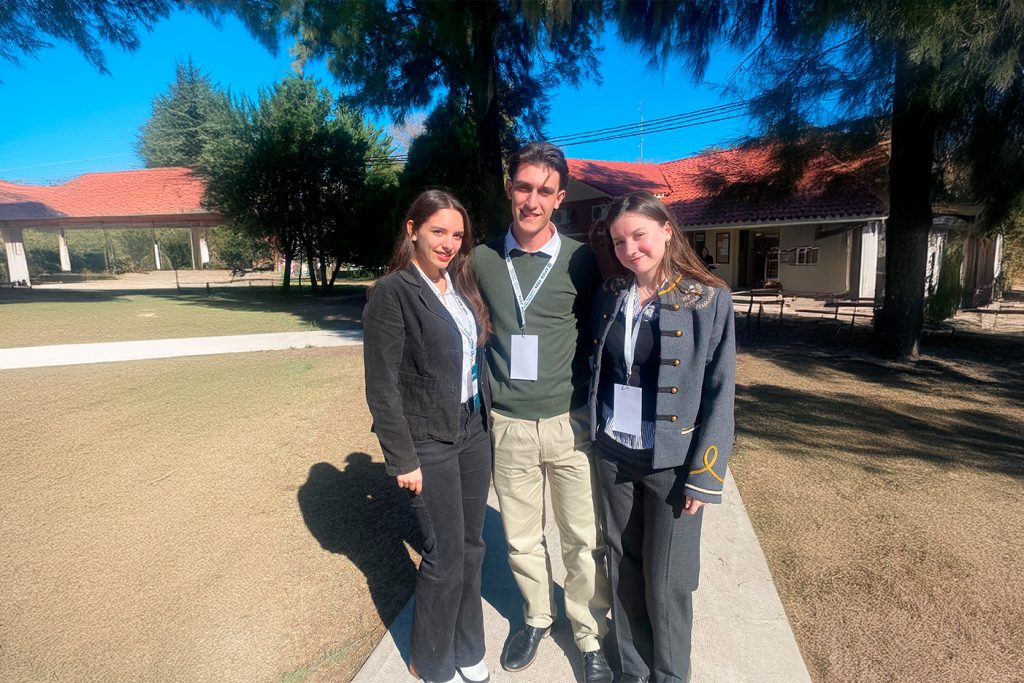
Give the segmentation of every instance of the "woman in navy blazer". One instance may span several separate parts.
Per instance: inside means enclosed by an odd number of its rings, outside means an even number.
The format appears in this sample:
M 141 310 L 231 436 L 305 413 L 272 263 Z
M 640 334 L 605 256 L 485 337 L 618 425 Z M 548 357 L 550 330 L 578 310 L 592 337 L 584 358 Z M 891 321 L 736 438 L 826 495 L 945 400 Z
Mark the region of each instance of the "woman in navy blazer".
M 366 398 L 386 462 L 386 469 L 408 493 L 424 539 L 415 591 L 409 672 L 430 682 L 487 681 L 481 598 L 481 568 L 485 551 L 482 535 L 491 466 L 491 445 L 488 433 L 489 389 L 483 370 L 483 345 L 490 332 L 487 310 L 477 288 L 469 262 L 474 244 L 467 212 L 455 198 L 441 190 L 426 190 L 413 201 L 395 246 L 388 273 L 371 288 L 363 315 Z
M 692 592 L 698 587 L 701 520 L 705 503 L 720 503 L 734 432 L 735 350 L 733 306 L 727 285 L 709 271 L 704 260 L 696 254 L 660 200 L 648 193 L 634 193 L 612 201 L 607 216 L 607 248 L 622 267 L 621 274 L 608 280 L 594 300 L 595 360 L 590 405 L 611 587 L 615 642 L 618 652 L 618 682 L 676 682 L 689 680 L 692 621 Z

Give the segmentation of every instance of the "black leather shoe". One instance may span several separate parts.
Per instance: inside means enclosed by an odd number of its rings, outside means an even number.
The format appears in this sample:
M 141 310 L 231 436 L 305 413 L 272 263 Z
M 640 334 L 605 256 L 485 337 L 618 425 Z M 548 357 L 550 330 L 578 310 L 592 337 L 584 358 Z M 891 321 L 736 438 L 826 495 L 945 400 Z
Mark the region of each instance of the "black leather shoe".
M 600 650 L 583 653 L 584 669 L 584 679 L 585 683 L 612 683 L 613 679 L 613 675 L 605 656 Z
M 504 670 L 512 672 L 517 672 L 527 668 L 532 664 L 536 656 L 540 641 L 549 634 L 551 628 L 536 628 L 527 624 L 512 636 L 505 647 L 500 660 L 501 665 Z

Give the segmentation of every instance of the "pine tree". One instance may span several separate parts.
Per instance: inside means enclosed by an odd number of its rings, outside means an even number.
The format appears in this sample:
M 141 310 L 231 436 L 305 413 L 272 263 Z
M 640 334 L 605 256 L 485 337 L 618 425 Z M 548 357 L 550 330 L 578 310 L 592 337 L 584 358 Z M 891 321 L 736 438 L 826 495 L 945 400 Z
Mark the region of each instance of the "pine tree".
M 186 63 L 176 63 L 175 79 L 169 86 L 167 92 L 156 96 L 153 101 L 153 114 L 140 130 L 136 148 L 147 167 L 183 166 L 204 173 L 212 162 L 208 154 L 212 142 L 230 136 L 239 124 L 239 116 L 228 95 L 211 81 L 210 77 L 199 70 L 189 57 Z

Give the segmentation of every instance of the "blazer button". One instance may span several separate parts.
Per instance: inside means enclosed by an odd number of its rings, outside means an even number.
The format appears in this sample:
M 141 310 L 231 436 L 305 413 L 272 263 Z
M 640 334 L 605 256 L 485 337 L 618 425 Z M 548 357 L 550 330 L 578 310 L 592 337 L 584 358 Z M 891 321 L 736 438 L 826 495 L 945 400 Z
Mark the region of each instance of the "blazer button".
M 677 330 L 674 332 L 674 336 L 676 337 L 680 337 L 682 336 L 682 332 L 681 330 Z
M 673 415 L 674 416 L 670 416 L 670 421 L 672 422 L 676 422 L 677 420 L 677 416 Z
M 595 338 L 593 340 L 593 344 L 599 344 L 599 339 Z
M 678 304 L 672 304 L 671 306 L 671 310 L 673 311 L 677 311 L 680 309 L 680 305 Z
M 672 387 L 670 391 L 671 394 L 677 394 L 678 392 L 678 388 L 676 387 Z
M 672 363 L 673 366 L 679 366 L 680 364 L 680 360 L 678 359 L 674 359 Z
M 603 314 L 602 317 L 603 320 L 607 320 L 609 319 L 609 315 L 607 314 Z

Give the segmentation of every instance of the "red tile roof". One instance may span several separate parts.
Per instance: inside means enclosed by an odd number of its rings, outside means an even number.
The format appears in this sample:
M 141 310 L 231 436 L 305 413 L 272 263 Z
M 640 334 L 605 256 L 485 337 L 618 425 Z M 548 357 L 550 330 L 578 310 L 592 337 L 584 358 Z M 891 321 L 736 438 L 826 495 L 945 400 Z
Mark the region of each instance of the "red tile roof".
M 885 208 L 873 186 L 879 186 L 878 177 L 884 178 L 885 150 L 880 148 L 850 163 L 844 163 L 825 153 L 809 163 L 792 191 L 784 196 L 742 194 L 740 189 L 764 180 L 776 169 L 771 146 L 737 148 L 707 153 L 684 159 L 658 164 L 569 160 L 570 176 L 612 196 L 640 190 L 663 194 L 662 200 L 671 210 L 681 225 L 688 227 L 739 224 L 761 224 L 842 219 L 854 220 L 885 215 Z M 659 191 L 651 189 L 655 172 L 661 177 Z
M 192 214 L 211 215 L 201 204 L 205 186 L 205 182 L 188 169 L 174 167 L 102 173 L 87 173 L 57 186 L 22 185 L 0 181 L 0 220 L 21 220 L 37 218 L 83 218 L 157 216 Z
M 630 162 L 600 161 L 579 159 L 567 159 L 571 178 L 581 181 L 613 196 L 636 191 L 647 191 L 658 196 L 668 194 L 671 190 L 661 170 L 657 164 Z

